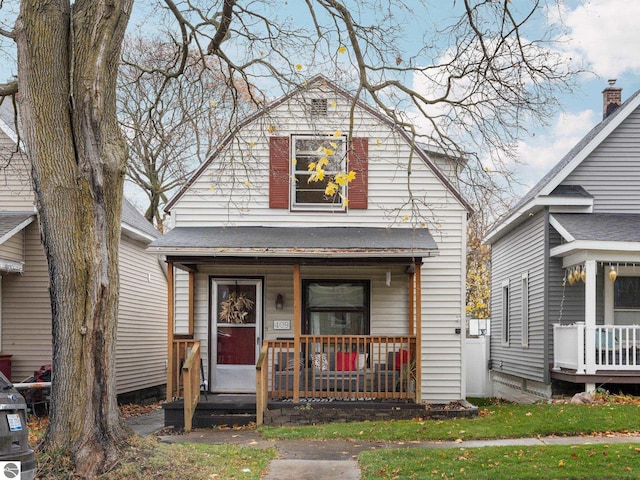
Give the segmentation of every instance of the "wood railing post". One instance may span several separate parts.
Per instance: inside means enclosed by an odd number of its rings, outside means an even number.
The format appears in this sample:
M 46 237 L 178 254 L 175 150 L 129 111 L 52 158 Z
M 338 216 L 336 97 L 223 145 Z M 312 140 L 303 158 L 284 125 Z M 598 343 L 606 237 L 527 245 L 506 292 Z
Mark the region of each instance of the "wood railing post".
M 185 432 L 190 432 L 192 428 L 192 421 L 200 396 L 200 341 L 195 341 L 188 356 L 187 357 L 182 368 L 184 387 L 184 428 Z
M 268 400 L 268 347 L 265 343 L 261 349 L 256 366 L 256 421 L 257 425 L 262 425 L 264 421 L 264 413 L 266 410 Z

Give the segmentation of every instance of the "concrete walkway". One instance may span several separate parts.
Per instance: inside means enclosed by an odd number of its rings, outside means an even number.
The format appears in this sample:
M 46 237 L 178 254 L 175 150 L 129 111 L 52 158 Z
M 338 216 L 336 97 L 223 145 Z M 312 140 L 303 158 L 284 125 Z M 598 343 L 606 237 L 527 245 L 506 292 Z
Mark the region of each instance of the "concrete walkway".
M 261 438 L 255 430 L 211 429 L 196 430 L 187 434 L 173 435 L 162 435 L 162 411 L 126 420 L 135 432 L 144 436 L 159 432 L 158 440 L 167 443 L 187 442 L 191 443 L 228 444 L 258 448 L 276 448 L 280 456 L 270 464 L 269 471 L 263 480 L 298 480 L 302 478 L 312 480 L 351 480 L 360 479 L 360 472 L 356 458 L 361 451 L 395 448 L 423 448 L 427 449 L 448 448 L 477 448 L 489 446 L 526 446 L 640 443 L 640 435 L 612 435 L 565 437 L 538 437 L 534 438 L 432 442 L 426 441 L 388 442 L 333 440 L 266 440 Z

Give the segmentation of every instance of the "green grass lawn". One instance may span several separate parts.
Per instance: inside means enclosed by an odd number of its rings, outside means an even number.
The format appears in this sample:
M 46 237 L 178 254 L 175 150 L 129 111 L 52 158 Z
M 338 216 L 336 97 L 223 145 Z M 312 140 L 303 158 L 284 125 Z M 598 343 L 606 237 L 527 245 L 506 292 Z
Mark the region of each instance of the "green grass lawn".
M 640 447 L 636 444 L 614 444 L 609 445 L 554 446 L 534 447 L 490 447 L 470 449 L 453 448 L 449 449 L 403 449 L 368 451 L 360 454 L 360 463 L 363 480 L 394 479 L 470 479 L 478 480 L 487 479 L 493 480 L 532 479 L 635 479 L 640 478 Z
M 259 427 L 260 434 L 265 438 L 281 439 L 294 438 L 327 439 L 336 438 L 366 440 L 397 441 L 516 438 L 552 435 L 577 435 L 598 432 L 640 432 L 640 406 L 631 404 L 587 405 L 553 404 L 519 405 L 508 404 L 482 407 L 479 417 L 470 419 L 424 420 L 418 419 L 402 421 L 376 422 L 377 421 L 289 427 Z
M 362 452 L 359 458 L 363 479 L 516 479 L 623 479 L 640 478 L 640 444 L 612 444 L 607 445 L 500 447 L 431 449 L 417 448 L 382 449 Z M 584 405 L 554 404 L 523 405 L 505 404 L 484 404 L 477 419 L 428 420 L 418 419 L 405 421 L 343 423 L 294 427 L 259 427 L 263 438 L 288 439 L 346 439 L 383 441 L 458 440 L 513 438 L 553 435 L 586 435 L 597 432 L 640 432 L 640 402 Z M 123 449 L 121 461 L 113 471 L 100 478 L 107 480 L 126 478 L 137 480 L 152 478 L 167 480 L 188 478 L 193 480 L 230 479 L 258 480 L 276 454 L 276 450 L 225 445 L 185 444 L 161 444 L 153 439 L 137 438 Z M 51 452 L 37 452 L 40 479 L 73 479 L 65 454 L 50 457 Z M 31 422 L 30 428 L 35 440 L 44 427 Z

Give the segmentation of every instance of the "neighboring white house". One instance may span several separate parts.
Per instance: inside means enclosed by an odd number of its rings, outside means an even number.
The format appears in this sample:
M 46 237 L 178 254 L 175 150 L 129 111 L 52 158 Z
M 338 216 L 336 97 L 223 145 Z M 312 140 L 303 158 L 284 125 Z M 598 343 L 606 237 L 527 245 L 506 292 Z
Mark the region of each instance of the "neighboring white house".
M 40 237 L 30 176 L 30 164 L 27 156 L 16 149 L 16 136 L 13 118 L 13 109 L 6 100 L 0 107 L 0 342 L 0 355 L 11 355 L 11 381 L 18 382 L 30 376 L 43 365 L 51 363 L 52 346 L 51 329 L 51 310 L 47 264 Z M 167 282 L 165 269 L 156 256 L 145 251 L 148 244 L 159 237 L 158 233 L 126 199 L 123 204 L 122 235 L 120 246 L 120 290 L 117 350 L 117 390 L 119 394 L 160 387 L 166 383 Z
M 640 90 L 621 104 L 621 90 L 612 83 L 603 92 L 603 118 L 489 233 L 486 240 L 492 247 L 491 302 L 491 362 L 494 394 L 507 397 L 516 394 L 548 397 L 575 384 L 590 390 L 601 384 L 640 384 Z
M 174 354 L 169 381 L 170 396 L 181 396 L 176 370 L 188 347 L 199 340 L 209 389 L 215 392 L 256 392 L 256 367 L 261 347 L 265 348 L 269 373 L 268 390 L 270 398 L 329 397 L 413 398 L 419 402 L 446 403 L 465 398 L 463 346 L 465 323 L 466 224 L 470 209 L 456 187 L 454 162 L 444 174 L 427 152 L 413 148 L 409 137 L 375 110 L 362 103 L 323 77 L 316 77 L 239 125 L 166 207 L 175 228 L 151 244 L 149 251 L 165 255 L 171 268 L 170 285 L 174 329 L 168 343 Z M 337 191 L 343 197 L 329 198 L 324 194 L 327 181 L 309 182 L 309 165 L 327 157 L 326 171 L 355 171 L 355 180 Z M 401 365 L 415 365 L 412 388 L 401 385 L 407 374 Z M 415 197 L 411 204 L 408 186 Z

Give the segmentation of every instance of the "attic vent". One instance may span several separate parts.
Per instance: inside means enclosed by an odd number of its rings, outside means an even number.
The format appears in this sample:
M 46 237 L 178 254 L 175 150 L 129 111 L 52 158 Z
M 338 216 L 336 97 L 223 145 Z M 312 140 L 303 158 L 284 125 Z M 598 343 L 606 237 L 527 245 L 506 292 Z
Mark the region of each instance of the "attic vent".
M 311 116 L 316 117 L 322 116 L 327 117 L 327 99 L 311 99 L 310 110 Z

